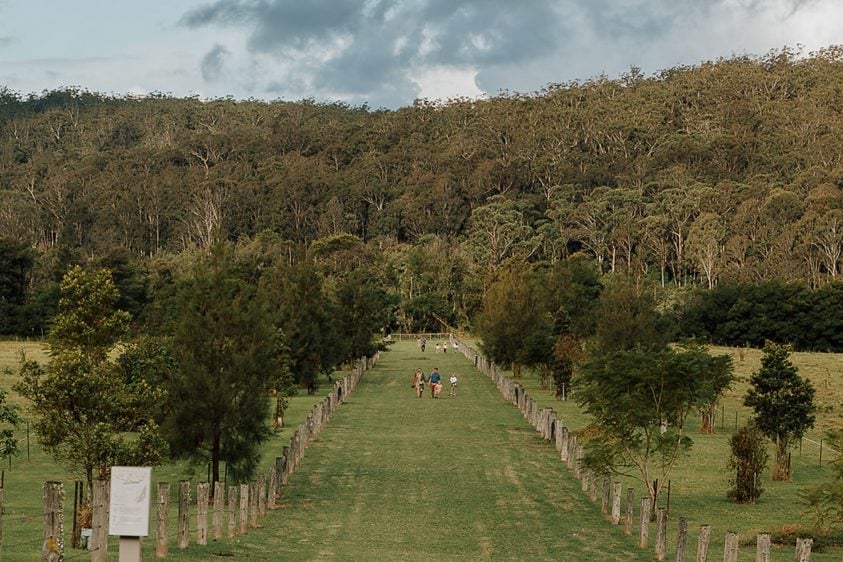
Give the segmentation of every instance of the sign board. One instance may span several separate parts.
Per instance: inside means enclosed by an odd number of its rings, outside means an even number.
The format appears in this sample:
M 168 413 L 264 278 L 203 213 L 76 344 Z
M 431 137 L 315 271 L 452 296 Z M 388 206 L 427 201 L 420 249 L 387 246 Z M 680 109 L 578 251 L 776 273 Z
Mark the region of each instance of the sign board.
M 151 477 L 152 467 L 122 467 L 114 466 L 111 470 L 109 527 L 109 534 L 130 537 L 148 536 L 149 528 Z

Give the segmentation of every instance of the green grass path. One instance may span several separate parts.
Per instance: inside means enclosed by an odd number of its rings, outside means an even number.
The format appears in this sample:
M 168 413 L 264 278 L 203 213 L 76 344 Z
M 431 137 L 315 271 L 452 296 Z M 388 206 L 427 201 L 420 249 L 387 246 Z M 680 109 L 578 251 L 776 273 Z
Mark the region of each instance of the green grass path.
M 412 343 L 398 343 L 368 374 L 307 451 L 303 462 L 285 490 L 280 509 L 269 514 L 258 529 L 232 543 L 226 540 L 204 547 L 192 545 L 187 552 L 170 552 L 173 560 L 209 559 L 212 554 L 230 554 L 248 560 L 596 560 L 652 560 L 652 552 L 637 549 L 634 538 L 624 537 L 620 528 L 612 526 L 581 490 L 551 445 L 542 441 L 515 407 L 505 402 L 492 384 L 459 353 L 420 353 Z M 453 372 L 460 378 L 458 396 L 450 398 L 446 387 L 439 399 L 417 398 L 409 383 L 416 367 L 428 373 L 437 365 L 445 378 Z

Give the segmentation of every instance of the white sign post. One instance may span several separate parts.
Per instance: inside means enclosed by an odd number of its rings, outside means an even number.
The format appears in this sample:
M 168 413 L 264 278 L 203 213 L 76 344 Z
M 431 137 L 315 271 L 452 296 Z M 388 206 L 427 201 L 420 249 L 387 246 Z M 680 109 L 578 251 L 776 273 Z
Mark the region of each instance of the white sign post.
M 151 490 L 151 467 L 120 467 L 116 466 L 111 468 L 109 534 L 119 536 L 119 562 L 140 562 L 142 554 L 141 545 L 141 537 L 149 535 L 149 522 Z

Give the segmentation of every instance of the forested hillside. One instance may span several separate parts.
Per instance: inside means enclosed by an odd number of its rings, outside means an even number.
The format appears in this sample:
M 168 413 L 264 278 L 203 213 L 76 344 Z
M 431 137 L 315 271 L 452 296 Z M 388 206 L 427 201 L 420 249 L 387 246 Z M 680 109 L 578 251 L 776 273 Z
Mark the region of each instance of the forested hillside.
M 604 272 L 622 271 L 651 278 L 663 285 L 712 287 L 723 281 L 800 280 L 816 288 L 841 275 L 843 247 L 843 46 L 799 58 L 785 49 L 760 58 L 741 57 L 666 70 L 654 77 L 633 70 L 621 79 L 552 85 L 532 95 L 505 94 L 483 101 L 422 102 L 393 112 L 321 103 L 180 99 L 161 94 L 138 99 L 109 97 L 71 88 L 28 97 L 0 89 L 0 227 L 4 302 L 33 302 L 69 263 L 95 259 L 125 270 L 155 271 L 155 261 L 211 245 L 217 237 L 236 241 L 243 252 L 285 254 L 292 260 L 295 248 L 309 248 L 329 268 L 367 266 L 399 296 L 404 320 L 432 310 L 455 323 L 469 323 L 491 275 L 509 260 L 557 262 L 579 251 L 594 259 Z

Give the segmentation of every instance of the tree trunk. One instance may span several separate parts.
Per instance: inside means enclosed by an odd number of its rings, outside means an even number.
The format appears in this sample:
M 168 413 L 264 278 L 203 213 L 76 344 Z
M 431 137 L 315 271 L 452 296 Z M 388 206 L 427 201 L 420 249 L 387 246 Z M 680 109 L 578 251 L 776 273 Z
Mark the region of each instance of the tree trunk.
M 212 482 L 219 482 L 219 464 L 220 460 L 221 438 L 219 432 L 214 434 L 212 449 L 212 456 L 211 460 L 212 464 Z
M 513 362 L 512 364 L 513 376 L 515 379 L 519 379 L 521 375 L 521 366 L 518 362 Z
M 772 469 L 772 480 L 779 481 L 786 481 L 790 480 L 790 468 L 788 460 L 788 443 L 778 435 L 776 437 L 776 457 Z
M 705 434 L 715 434 L 716 412 L 716 404 L 709 404 L 706 408 L 701 411 L 701 426 L 700 431 Z

